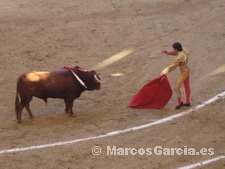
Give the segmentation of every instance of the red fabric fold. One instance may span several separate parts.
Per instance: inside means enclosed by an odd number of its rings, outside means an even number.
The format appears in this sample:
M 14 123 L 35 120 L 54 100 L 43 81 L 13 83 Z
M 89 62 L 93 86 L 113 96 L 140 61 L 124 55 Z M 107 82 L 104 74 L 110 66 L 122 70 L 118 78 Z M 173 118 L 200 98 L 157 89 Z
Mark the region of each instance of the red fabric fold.
M 172 95 L 172 90 L 167 77 L 165 74 L 164 76 L 157 78 L 154 79 L 149 82 L 142 87 L 135 95 L 130 102 L 128 106 L 130 107 L 137 108 L 153 108 L 158 109 L 162 108 L 167 104 L 170 99 Z

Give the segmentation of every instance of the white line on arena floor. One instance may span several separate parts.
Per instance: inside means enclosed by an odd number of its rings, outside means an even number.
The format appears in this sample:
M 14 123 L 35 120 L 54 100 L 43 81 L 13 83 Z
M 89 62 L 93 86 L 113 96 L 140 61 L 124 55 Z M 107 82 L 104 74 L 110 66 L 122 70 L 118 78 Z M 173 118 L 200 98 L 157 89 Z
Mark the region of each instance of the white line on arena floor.
M 178 168 L 179 169 L 191 169 L 205 165 L 210 163 L 215 162 L 222 159 L 225 159 L 225 156 L 218 156 L 220 157 L 216 157 L 212 159 L 207 160 L 200 162 L 187 166 Z
M 113 136 L 130 132 L 138 130 L 143 129 L 150 127 L 167 122 L 177 118 L 181 117 L 190 113 L 198 110 L 212 103 L 225 96 L 225 91 L 221 93 L 206 101 L 192 109 L 190 109 L 186 111 L 184 111 L 178 114 L 175 114 L 171 116 L 145 124 L 138 126 L 133 127 L 121 130 L 113 131 L 102 135 L 94 136 L 83 138 L 67 141 L 57 142 L 49 144 L 38 145 L 34 146 L 26 147 L 13 148 L 13 149 L 0 150 L 0 154 L 12 153 L 25 151 L 39 149 L 54 147 L 59 146 L 81 142 L 89 141 L 90 140 L 94 140 L 107 137 Z

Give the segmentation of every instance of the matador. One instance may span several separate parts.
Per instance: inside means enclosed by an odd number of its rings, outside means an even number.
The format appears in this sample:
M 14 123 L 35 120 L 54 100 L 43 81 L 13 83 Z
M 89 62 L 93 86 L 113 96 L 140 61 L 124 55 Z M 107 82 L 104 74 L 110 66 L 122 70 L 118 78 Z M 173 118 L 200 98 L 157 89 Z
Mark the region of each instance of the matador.
M 176 92 L 178 102 L 175 108 L 175 109 L 179 109 L 183 106 L 190 106 L 190 95 L 191 91 L 190 86 L 190 79 L 189 75 L 190 73 L 190 69 L 187 64 L 188 62 L 189 55 L 189 51 L 187 49 L 183 49 L 183 48 L 181 44 L 182 43 L 176 42 L 172 45 L 173 49 L 174 50 L 163 50 L 162 52 L 168 55 L 171 55 L 176 56 L 175 60 L 173 61 L 171 65 L 167 67 L 161 72 L 160 76 L 166 75 L 168 73 L 172 71 L 176 68 L 179 67 L 180 69 L 181 74 L 180 74 L 174 87 L 174 91 Z M 183 83 L 184 85 L 186 97 L 186 100 L 183 104 L 181 97 L 181 93 L 180 89 L 182 85 Z

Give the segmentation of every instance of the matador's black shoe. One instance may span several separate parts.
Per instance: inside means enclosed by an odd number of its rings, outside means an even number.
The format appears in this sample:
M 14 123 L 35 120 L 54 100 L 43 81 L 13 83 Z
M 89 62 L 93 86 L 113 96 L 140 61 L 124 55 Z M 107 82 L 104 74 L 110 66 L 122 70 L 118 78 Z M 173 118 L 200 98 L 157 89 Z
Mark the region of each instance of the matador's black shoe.
M 181 104 L 176 106 L 175 108 L 176 110 L 181 108 L 183 106 L 183 102 L 181 102 Z
M 190 103 L 184 103 L 182 106 L 190 107 Z

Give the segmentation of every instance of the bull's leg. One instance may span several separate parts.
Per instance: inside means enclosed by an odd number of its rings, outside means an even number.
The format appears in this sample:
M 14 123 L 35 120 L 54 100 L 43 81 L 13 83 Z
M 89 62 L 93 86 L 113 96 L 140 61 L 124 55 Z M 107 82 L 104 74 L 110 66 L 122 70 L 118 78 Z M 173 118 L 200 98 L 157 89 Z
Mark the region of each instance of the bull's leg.
M 68 104 L 66 104 L 65 109 L 66 114 L 69 114 L 69 110 L 70 112 Z
M 73 110 L 72 110 L 74 98 L 67 98 L 65 102 L 66 106 L 66 110 L 67 109 L 69 114 L 71 115 L 69 116 L 73 116 Z
M 69 98 L 64 99 L 66 107 L 65 109 L 66 113 L 69 113 L 71 117 L 72 115 L 73 117 L 73 108 L 72 110 L 73 106 L 73 101 L 74 103 L 75 98 L 71 97 L 67 97 Z
M 30 118 L 33 118 L 34 117 L 31 112 L 29 104 L 29 102 L 25 107 L 28 113 Z
M 20 123 L 21 123 L 21 117 L 24 106 L 21 105 L 21 103 L 19 103 L 18 111 L 16 112 L 17 118 L 17 122 Z
M 72 107 L 73 107 L 73 103 L 74 102 L 68 101 L 66 103 L 66 112 L 70 114 L 70 116 L 73 116 L 73 112 Z
M 29 98 L 28 98 L 25 104 L 25 107 L 28 113 L 30 118 L 33 118 L 33 116 L 30 109 L 30 105 L 29 104 L 32 99 L 32 97 L 31 97 Z
M 69 104 L 69 108 L 70 116 L 73 116 L 74 112 L 73 114 L 73 108 L 72 110 L 73 106 L 73 102 L 72 102 L 70 103 Z
M 67 102 L 65 98 L 64 100 L 65 104 L 65 111 L 67 115 L 69 112 L 69 107 Z

